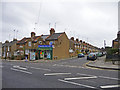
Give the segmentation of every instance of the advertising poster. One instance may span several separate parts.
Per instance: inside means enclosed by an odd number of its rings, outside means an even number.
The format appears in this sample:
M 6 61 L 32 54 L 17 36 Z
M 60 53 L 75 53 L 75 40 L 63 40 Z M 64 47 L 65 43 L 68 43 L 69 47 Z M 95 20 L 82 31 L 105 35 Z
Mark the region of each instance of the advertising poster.
M 35 60 L 35 52 L 30 52 L 30 60 Z

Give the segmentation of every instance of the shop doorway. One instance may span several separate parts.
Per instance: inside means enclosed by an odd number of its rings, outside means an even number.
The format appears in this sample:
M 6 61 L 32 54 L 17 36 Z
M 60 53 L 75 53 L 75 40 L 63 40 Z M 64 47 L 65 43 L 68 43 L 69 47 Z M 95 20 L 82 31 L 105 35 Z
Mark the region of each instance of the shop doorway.
M 39 59 L 52 59 L 52 51 L 50 50 L 40 50 L 39 53 Z

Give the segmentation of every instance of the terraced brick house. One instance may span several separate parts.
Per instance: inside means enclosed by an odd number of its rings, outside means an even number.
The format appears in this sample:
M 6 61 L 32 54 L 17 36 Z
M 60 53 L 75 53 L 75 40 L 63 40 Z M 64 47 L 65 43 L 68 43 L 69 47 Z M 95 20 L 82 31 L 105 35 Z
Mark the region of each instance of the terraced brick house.
M 46 44 L 48 45 L 52 45 L 51 53 L 52 55 L 51 56 L 53 57 L 51 59 L 55 60 L 53 59 L 62 59 L 69 58 L 69 40 L 65 32 L 57 33 L 56 34 L 54 28 L 51 28 L 50 33 L 51 34 L 47 37 L 48 38 L 44 40 L 46 40 Z
M 24 58 L 31 60 L 35 60 L 39 59 L 39 52 L 37 51 L 38 47 L 38 45 L 45 45 L 45 40 L 44 42 L 45 37 L 49 36 L 47 35 L 43 36 L 45 35 L 35 36 L 35 32 L 31 32 L 31 37 L 25 38 L 27 37 L 25 37 L 19 41 L 17 43 L 17 49 L 16 54 L 18 58 L 16 59 L 26 59 Z
M 2 44 L 2 57 L 5 58 L 9 58 L 10 59 L 13 55 L 14 57 L 14 52 L 16 49 L 16 47 L 17 39 L 13 39 L 13 41 L 9 42 L 7 39 L 6 42 Z

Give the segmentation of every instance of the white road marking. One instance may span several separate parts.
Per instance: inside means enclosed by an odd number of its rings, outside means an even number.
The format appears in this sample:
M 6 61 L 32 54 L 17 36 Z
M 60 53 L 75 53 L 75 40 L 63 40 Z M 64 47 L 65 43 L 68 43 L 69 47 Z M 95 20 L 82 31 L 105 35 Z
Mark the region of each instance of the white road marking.
M 12 70 L 22 72 L 29 74 L 33 74 L 30 72 L 25 71 L 12 68 L 10 69 Z
M 109 79 L 120 80 L 119 78 L 115 78 L 102 76 L 97 76 L 99 77 Z
M 67 67 L 78 68 L 83 68 L 85 67 L 78 66 L 66 65 L 55 64 L 52 66 L 58 66 Z
M 27 68 L 25 68 L 18 66 L 12 66 L 15 68 L 24 69 L 22 70 L 27 70 Z
M 116 78 L 109 77 L 103 76 L 96 76 L 102 78 L 103 78 L 116 80 L 120 80 L 120 79 Z M 95 76 L 93 75 L 86 74 L 76 73 L 80 75 L 91 76 Z
M 99 86 L 102 88 L 111 88 L 120 87 L 120 85 L 109 85 L 105 86 Z
M 45 76 L 50 75 L 61 75 L 68 74 L 72 74 L 70 73 L 51 73 L 47 74 L 44 74 Z
M 96 87 L 85 85 L 73 82 L 69 81 L 65 81 L 65 80 L 58 79 L 59 81 L 68 83 L 76 85 L 85 87 L 90 88 L 96 88 Z
M 86 74 L 76 73 L 79 75 L 89 76 L 93 76 L 95 75 L 90 75 Z
M 0 66 L 0 68 L 3 68 L 5 66 Z
M 69 78 L 64 78 L 64 80 L 69 80 L 82 79 L 87 79 L 98 78 L 95 76 L 91 77 L 81 77 Z
M 30 67 L 30 68 L 37 69 L 49 71 L 52 71 L 50 69 L 38 68 L 34 67 Z

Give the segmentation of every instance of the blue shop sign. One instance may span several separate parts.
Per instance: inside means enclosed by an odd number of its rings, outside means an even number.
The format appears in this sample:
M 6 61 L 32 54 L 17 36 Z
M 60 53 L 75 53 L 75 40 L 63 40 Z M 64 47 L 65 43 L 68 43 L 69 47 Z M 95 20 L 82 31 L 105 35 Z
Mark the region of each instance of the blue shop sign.
M 52 45 L 38 45 L 38 48 L 43 47 L 52 47 Z

